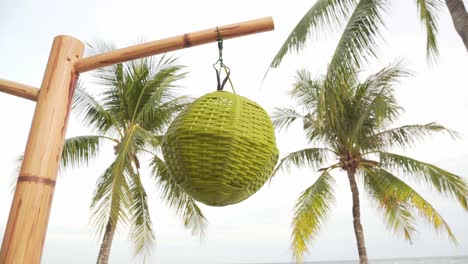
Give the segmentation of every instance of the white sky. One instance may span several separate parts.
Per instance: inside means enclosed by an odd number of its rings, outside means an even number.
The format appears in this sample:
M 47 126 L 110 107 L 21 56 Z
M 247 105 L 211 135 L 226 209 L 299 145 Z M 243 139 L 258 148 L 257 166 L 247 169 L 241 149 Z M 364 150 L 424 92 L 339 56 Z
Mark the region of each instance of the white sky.
M 85 41 L 102 40 L 115 42 L 120 48 L 135 43 L 140 39 L 153 40 L 212 27 L 273 15 L 276 29 L 271 32 L 225 41 L 224 50 L 225 63 L 232 68 L 232 78 L 238 93 L 260 103 L 269 111 L 275 106 L 291 104 L 285 96 L 291 85 L 295 71 L 306 66 L 315 74 L 323 73 L 335 46 L 336 34 L 313 44 L 302 55 L 289 57 L 279 69 L 271 71 L 263 86 L 261 81 L 269 63 L 289 32 L 314 1 L 216 1 L 210 0 L 188 1 L 175 0 L 171 1 L 103 1 L 1 0 L 0 11 L 0 77 L 38 87 L 41 82 L 53 36 L 67 34 Z M 416 76 L 405 80 L 398 91 L 398 98 L 406 113 L 399 124 L 425 123 L 437 121 L 464 134 L 466 138 L 455 142 L 442 137 L 436 137 L 405 153 L 468 177 L 468 121 L 468 56 L 461 41 L 454 31 L 448 12 L 444 9 L 440 16 L 440 63 L 432 66 L 426 65 L 424 35 L 417 18 L 416 9 L 412 1 L 391 1 L 395 3 L 387 20 L 387 44 L 382 47 L 382 59 L 369 66 L 369 70 L 374 71 L 400 57 L 405 58 L 405 65 L 416 72 Z M 277 262 L 290 260 L 289 242 L 292 208 L 300 192 L 312 184 L 317 176 L 313 170 L 303 169 L 280 174 L 274 181 L 245 202 L 224 208 L 202 207 L 209 221 L 208 236 L 204 241 L 191 237 L 171 211 L 159 199 L 152 182 L 145 178 L 144 182 L 150 197 L 150 204 L 157 240 L 151 263 L 198 263 Z M 58 179 L 42 263 L 90 263 L 95 261 L 100 241 L 96 240 L 88 223 L 90 201 L 96 179 L 112 158 L 112 151 L 107 147 L 98 161 L 86 169 L 72 171 Z M 453 203 L 423 188 L 416 188 L 426 196 L 448 221 L 460 242 L 457 248 L 446 239 L 439 239 L 422 224 L 416 243 L 412 247 L 387 231 L 378 213 L 367 203 L 365 195 L 361 195 L 363 222 L 369 256 L 373 258 L 454 255 L 468 255 L 468 214 Z M 12 197 L 10 187 L 15 158 L 23 152 L 34 108 L 33 102 L 0 93 L 1 130 L 0 143 L 0 159 L 3 163 L 0 169 L 0 238 L 5 227 Z M 318 241 L 314 242 L 307 260 L 357 259 L 357 254 L 352 226 L 350 193 L 346 178 L 338 172 L 337 204 Z M 217 60 L 217 47 L 214 43 L 172 53 L 178 56 L 191 72 L 183 84 L 189 94 L 196 96 L 215 90 L 215 77 L 211 65 Z M 281 155 L 306 146 L 299 124 L 288 132 L 277 135 Z M 131 249 L 126 241 L 126 233 L 122 234 L 114 244 L 111 254 L 111 263 L 130 263 Z M 90 133 L 73 117 L 69 125 L 68 136 Z

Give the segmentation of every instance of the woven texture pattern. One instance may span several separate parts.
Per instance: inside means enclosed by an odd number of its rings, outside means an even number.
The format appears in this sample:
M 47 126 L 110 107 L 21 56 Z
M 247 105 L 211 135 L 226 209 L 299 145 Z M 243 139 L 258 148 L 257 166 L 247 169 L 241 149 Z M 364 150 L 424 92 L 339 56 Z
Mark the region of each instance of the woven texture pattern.
M 211 206 L 223 206 L 240 202 L 253 194 L 260 189 L 269 178 L 278 159 L 278 150 L 276 146 L 274 131 L 268 114 L 256 103 L 244 97 L 228 92 L 219 91 L 207 94 L 196 100 L 172 122 L 165 136 L 162 146 L 163 154 L 170 173 L 174 180 L 190 195 L 196 200 Z

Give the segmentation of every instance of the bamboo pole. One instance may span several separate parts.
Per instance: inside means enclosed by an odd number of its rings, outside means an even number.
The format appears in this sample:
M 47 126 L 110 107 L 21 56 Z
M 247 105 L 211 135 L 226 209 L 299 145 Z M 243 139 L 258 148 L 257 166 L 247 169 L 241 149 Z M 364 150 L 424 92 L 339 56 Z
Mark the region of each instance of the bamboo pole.
M 9 94 L 27 99 L 29 100 L 36 101 L 37 99 L 39 89 L 34 87 L 7 80 L 3 79 L 0 78 L 0 92 L 8 93 Z
M 222 26 L 168 38 L 129 47 L 81 59 L 75 63 L 75 69 L 80 73 L 127 61 L 163 53 L 204 44 L 217 41 L 218 39 L 218 30 L 223 39 L 227 39 L 274 30 L 274 25 L 272 17 L 267 17 L 234 24 Z
M 0 253 L 0 263 L 5 264 L 21 263 L 34 264 L 40 263 L 51 206 L 57 173 L 67 126 L 70 107 L 78 75 L 73 68 L 73 64 L 82 56 L 84 47 L 81 41 L 68 36 L 58 36 L 54 40 L 39 95 L 21 168 Z

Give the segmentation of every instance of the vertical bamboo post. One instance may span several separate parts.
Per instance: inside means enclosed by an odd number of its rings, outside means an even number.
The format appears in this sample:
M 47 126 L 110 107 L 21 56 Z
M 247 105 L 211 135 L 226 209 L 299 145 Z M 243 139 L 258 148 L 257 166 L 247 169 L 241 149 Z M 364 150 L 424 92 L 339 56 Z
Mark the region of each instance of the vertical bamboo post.
M 40 263 L 41 259 L 57 174 L 67 126 L 69 113 L 76 82 L 78 75 L 75 71 L 73 65 L 83 54 L 84 45 L 81 41 L 69 36 L 57 36 L 54 40 L 51 50 L 43 81 L 39 93 L 28 140 L 12 204 L 0 254 L 0 263 L 5 264 L 22 263 L 33 264 Z

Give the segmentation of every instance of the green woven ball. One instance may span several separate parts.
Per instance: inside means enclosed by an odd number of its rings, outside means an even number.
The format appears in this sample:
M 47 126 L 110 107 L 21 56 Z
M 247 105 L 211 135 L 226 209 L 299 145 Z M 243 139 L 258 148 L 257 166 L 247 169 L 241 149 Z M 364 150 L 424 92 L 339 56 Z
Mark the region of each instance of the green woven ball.
M 186 109 L 177 116 L 168 129 L 162 144 L 163 154 L 170 174 L 178 185 L 196 200 L 211 206 L 223 206 L 240 202 L 248 198 L 261 188 L 269 178 L 278 159 L 278 151 L 275 140 L 275 136 L 271 121 L 267 113 L 256 103 L 244 97 L 232 93 L 221 91 L 217 91 L 205 95 L 197 99 Z

